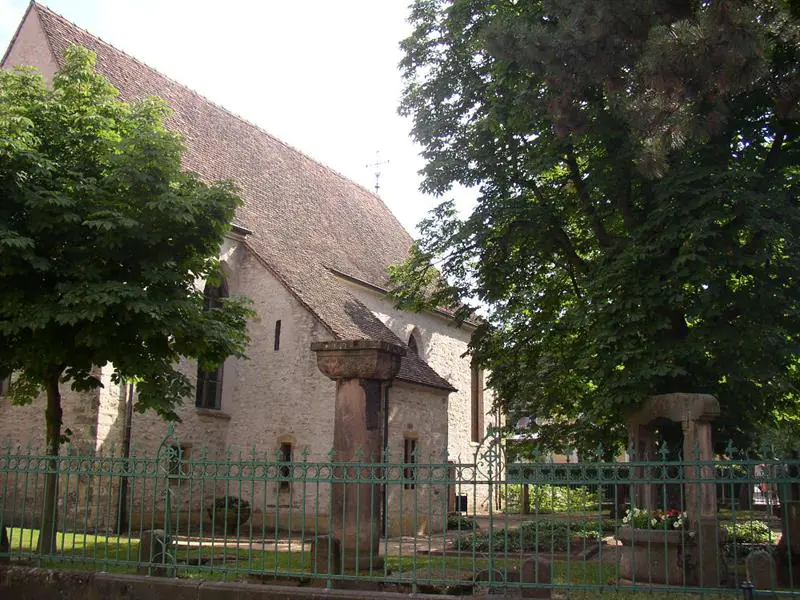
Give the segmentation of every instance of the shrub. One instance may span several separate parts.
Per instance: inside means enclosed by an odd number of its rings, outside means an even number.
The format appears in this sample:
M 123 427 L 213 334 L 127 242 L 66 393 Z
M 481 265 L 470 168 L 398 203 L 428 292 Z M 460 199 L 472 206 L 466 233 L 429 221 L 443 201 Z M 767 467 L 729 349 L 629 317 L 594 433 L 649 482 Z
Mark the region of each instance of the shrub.
M 226 511 L 235 513 L 247 511 L 249 514 L 250 507 L 249 502 L 234 496 L 225 496 L 218 498 L 214 501 L 213 510 L 216 511 L 222 512 Z
M 224 527 L 227 532 L 234 532 L 249 520 L 251 512 L 249 502 L 234 496 L 223 496 L 215 500 L 212 505 L 208 506 L 207 511 L 210 519 L 218 525 Z
M 743 558 L 755 550 L 763 549 L 768 551 L 772 549 L 778 538 L 765 522 L 754 520 L 749 521 L 729 522 L 721 523 L 720 528 L 728 534 L 728 538 L 722 545 L 727 556 L 737 559 Z
M 585 486 L 570 486 L 538 485 L 530 484 L 529 489 L 530 511 L 540 513 L 576 512 L 597 511 L 601 508 L 599 494 Z M 522 486 L 518 484 L 504 486 L 503 493 L 507 509 L 520 511 L 522 498 Z
M 728 540 L 730 543 L 757 544 L 763 544 L 776 541 L 776 536 L 768 525 L 762 521 L 754 520 L 735 522 L 726 522 L 721 524 L 721 528 L 728 533 Z
M 583 539 L 599 540 L 609 527 L 609 522 L 594 520 L 579 520 L 544 519 L 522 523 L 517 530 L 502 528 L 495 530 L 491 536 L 487 532 L 483 532 L 460 536 L 453 541 L 455 549 L 479 552 L 539 552 L 561 552 L 568 551 L 573 547 L 583 547 Z M 616 523 L 612 523 L 612 531 Z
M 458 515 L 448 515 L 447 522 L 447 529 L 450 530 L 472 531 L 477 528 L 476 522 L 472 519 Z

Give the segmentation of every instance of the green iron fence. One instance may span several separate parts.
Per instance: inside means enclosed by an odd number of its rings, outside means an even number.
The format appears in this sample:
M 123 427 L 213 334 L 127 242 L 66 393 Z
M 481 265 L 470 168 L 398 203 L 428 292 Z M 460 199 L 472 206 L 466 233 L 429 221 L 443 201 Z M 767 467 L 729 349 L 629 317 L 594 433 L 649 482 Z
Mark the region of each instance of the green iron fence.
M 593 596 L 600 592 L 696 593 L 716 596 L 742 594 L 742 589 L 787 596 L 795 593 L 800 545 L 800 459 L 727 455 L 710 461 L 675 459 L 664 448 L 651 460 L 627 462 L 598 461 L 557 464 L 545 461 L 505 464 L 503 439 L 488 437 L 471 462 L 452 463 L 443 458 L 409 455 L 338 463 L 335 454 L 314 458 L 306 452 L 297 457 L 227 454 L 217 458 L 181 445 L 170 430 L 156 453 L 127 456 L 81 453 L 67 446 L 55 462 L 31 450 L 8 447 L 0 453 L 0 518 L 10 540 L 0 559 L 27 564 L 181 577 L 277 582 L 330 587 L 357 585 L 393 591 L 467 593 L 487 588 L 530 596 L 564 593 Z M 57 535 L 52 553 L 37 553 L 45 476 L 55 463 L 58 474 Z

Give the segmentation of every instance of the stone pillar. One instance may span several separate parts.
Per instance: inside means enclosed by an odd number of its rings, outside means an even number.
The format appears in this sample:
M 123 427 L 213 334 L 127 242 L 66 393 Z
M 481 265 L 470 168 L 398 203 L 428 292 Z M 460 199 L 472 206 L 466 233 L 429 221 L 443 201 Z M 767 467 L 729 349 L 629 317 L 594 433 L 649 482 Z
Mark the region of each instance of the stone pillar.
M 655 445 L 653 431 L 647 426 L 638 424 L 629 428 L 631 445 L 635 454 L 631 459 L 638 462 L 654 461 L 654 451 Z M 653 483 L 632 483 L 631 498 L 634 507 L 650 509 L 654 508 L 657 492 Z M 651 467 L 637 466 L 632 481 L 649 479 L 650 475 L 648 471 Z
M 714 468 L 712 464 L 695 464 L 713 461 L 714 457 L 711 424 L 706 421 L 686 419 L 681 423 L 684 437 L 683 456 L 686 482 L 684 488 L 686 512 L 689 516 L 689 526 L 695 533 L 695 547 L 692 552 L 691 564 L 693 565 L 691 582 L 704 587 L 717 587 L 727 580 L 727 567 L 719 548 L 725 539 L 725 532 L 719 528 L 716 517 L 717 507 L 717 499 Z
M 699 517 L 715 517 L 717 509 L 716 486 L 714 482 L 715 476 L 713 465 L 709 464 L 702 465 L 692 464 L 698 461 L 706 462 L 712 461 L 714 457 L 711 426 L 708 422 L 686 420 L 682 424 L 684 438 L 683 449 L 683 458 L 685 465 L 685 475 L 686 483 L 685 487 L 686 507 L 687 511 Z
M 334 470 L 334 477 L 345 481 L 331 485 L 331 532 L 340 542 L 342 566 L 347 569 L 366 571 L 380 567 L 379 551 L 382 487 L 377 482 L 365 483 L 348 482 L 359 477 L 374 480 L 380 477 L 383 445 L 383 383 L 391 381 L 397 374 L 405 349 L 399 345 L 369 340 L 317 342 L 310 347 L 317 354 L 318 366 L 322 373 L 337 382 L 334 416 L 334 462 L 340 464 Z M 348 467 L 345 463 L 361 463 L 360 467 Z

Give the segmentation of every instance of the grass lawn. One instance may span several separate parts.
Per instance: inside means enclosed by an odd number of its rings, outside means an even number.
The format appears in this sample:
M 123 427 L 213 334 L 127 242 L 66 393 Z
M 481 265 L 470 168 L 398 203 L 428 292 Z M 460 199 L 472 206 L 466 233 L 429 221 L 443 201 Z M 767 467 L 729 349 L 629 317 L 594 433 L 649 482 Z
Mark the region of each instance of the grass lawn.
M 237 580 L 257 573 L 278 576 L 308 577 L 314 573 L 313 558 L 309 551 L 279 551 L 209 544 L 198 546 L 187 546 L 179 543 L 175 552 L 178 575 L 192 578 Z M 76 533 L 57 533 L 55 554 L 39 562 L 36 552 L 38 530 L 13 528 L 9 530 L 12 556 L 35 561 L 37 565 L 57 568 L 136 573 L 140 540 L 112 535 L 100 535 Z M 387 571 L 393 574 L 409 574 L 413 572 L 419 581 L 454 581 L 475 572 L 493 567 L 504 573 L 520 570 L 524 557 L 509 556 L 498 558 L 492 564 L 488 558 L 474 557 L 470 552 L 459 556 L 406 555 L 385 557 L 385 569 L 376 570 L 375 577 L 384 578 Z M 616 577 L 615 566 L 594 561 L 554 561 L 553 583 L 561 584 L 603 585 Z
M 307 551 L 276 551 L 209 543 L 201 546 L 178 545 L 175 552 L 177 565 L 174 573 L 179 577 L 194 579 L 228 581 L 245 580 L 252 575 L 273 576 L 278 579 L 308 579 L 314 576 L 313 556 Z M 49 568 L 128 573 L 136 573 L 138 568 L 139 540 L 111 535 L 58 533 L 56 554 L 39 561 L 35 551 L 38 540 L 38 531 L 29 529 L 9 529 L 12 556 L 32 560 L 35 565 Z M 439 585 L 463 582 L 479 571 L 493 567 L 506 577 L 509 573 L 520 569 L 525 558 L 522 554 L 501 557 L 494 561 L 466 552 L 460 556 L 408 555 L 385 557 L 385 568 L 376 570 L 371 578 L 378 581 L 393 580 Z M 586 600 L 609 597 L 621 600 L 642 598 L 642 591 L 619 590 L 612 588 L 618 577 L 617 564 L 590 560 L 553 560 L 552 584 L 556 587 L 553 597 Z M 699 595 L 677 592 L 644 592 L 652 600 L 672 600 L 676 595 L 695 598 Z M 701 597 L 718 599 L 731 597 L 714 594 Z M 737 590 L 731 590 L 732 594 L 741 595 Z

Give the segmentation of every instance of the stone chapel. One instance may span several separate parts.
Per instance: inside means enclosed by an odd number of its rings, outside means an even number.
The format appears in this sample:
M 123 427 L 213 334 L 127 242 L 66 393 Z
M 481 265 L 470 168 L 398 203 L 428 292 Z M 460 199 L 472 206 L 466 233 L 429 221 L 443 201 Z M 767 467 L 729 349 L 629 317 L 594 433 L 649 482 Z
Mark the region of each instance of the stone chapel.
M 219 287 L 197 282 L 212 303 L 227 295 L 244 295 L 252 299 L 256 315 L 249 324 L 249 360 L 229 359 L 214 372 L 202 372 L 188 360 L 180 366 L 197 381 L 195 397 L 185 399 L 175 433 L 185 457 L 206 447 L 209 457 L 258 451 L 297 460 L 301 454 L 322 458 L 333 448 L 334 411 L 337 383 L 321 372 L 313 345 L 326 342 L 384 343 L 405 349 L 397 374 L 380 388 L 384 437 L 391 460 L 400 462 L 412 447 L 417 456 L 470 463 L 490 421 L 491 401 L 484 397 L 483 375 L 465 354 L 473 325 L 456 326 L 447 312 L 408 313 L 396 309 L 386 294 L 388 266 L 405 260 L 413 239 L 377 196 L 250 123 L 96 37 L 36 2 L 31 2 L 1 62 L 3 68 L 30 64 L 51 81 L 69 45 L 82 45 L 97 54 L 97 69 L 129 100 L 150 96 L 162 97 L 174 111 L 167 123 L 182 135 L 186 146 L 185 167 L 207 179 L 234 179 L 244 202 L 220 250 L 224 279 Z M 98 453 L 129 444 L 135 452 L 154 452 L 164 437 L 166 426 L 154 413 L 141 415 L 130 410 L 135 390 L 111 384 L 109 371 L 101 371 L 104 388 L 87 395 L 63 389 L 64 427 L 73 431 L 73 445 Z M 10 406 L 0 382 L 0 442 L 44 447 L 43 404 Z M 289 485 L 265 491 L 279 506 L 298 506 L 303 502 Z M 458 492 L 468 496 L 468 511 L 486 511 L 489 500 L 478 488 Z M 448 498 L 448 510 L 453 510 L 455 498 Z

